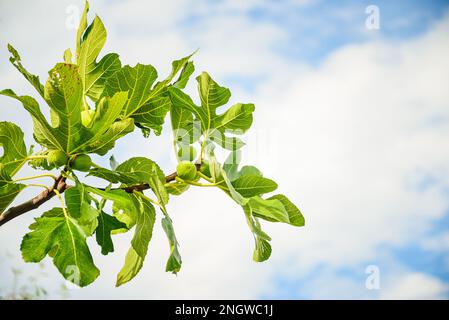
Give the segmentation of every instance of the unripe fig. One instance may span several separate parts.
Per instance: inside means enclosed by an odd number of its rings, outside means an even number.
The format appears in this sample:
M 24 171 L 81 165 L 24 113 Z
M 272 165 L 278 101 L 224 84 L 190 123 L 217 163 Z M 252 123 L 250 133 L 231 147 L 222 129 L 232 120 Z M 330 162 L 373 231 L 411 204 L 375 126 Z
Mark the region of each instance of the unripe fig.
M 188 161 L 182 161 L 178 164 L 177 169 L 177 174 L 181 179 L 188 180 L 193 180 L 196 178 L 197 172 L 196 166 L 192 163 Z
M 47 157 L 47 161 L 50 166 L 59 167 L 60 167 L 66 164 L 67 162 L 67 156 L 63 151 L 57 150 L 50 150 L 48 153 Z
M 194 147 L 190 146 L 184 146 L 178 150 L 178 156 L 180 160 L 193 161 L 196 157 L 196 150 Z
M 89 171 L 89 170 L 92 165 L 91 157 L 85 154 L 81 154 L 76 156 L 71 165 L 72 168 L 79 171 L 85 171 L 83 172 Z
M 88 127 L 90 126 L 95 114 L 95 111 L 93 110 L 85 110 L 81 112 L 81 119 L 82 125 L 86 126 L 84 127 Z

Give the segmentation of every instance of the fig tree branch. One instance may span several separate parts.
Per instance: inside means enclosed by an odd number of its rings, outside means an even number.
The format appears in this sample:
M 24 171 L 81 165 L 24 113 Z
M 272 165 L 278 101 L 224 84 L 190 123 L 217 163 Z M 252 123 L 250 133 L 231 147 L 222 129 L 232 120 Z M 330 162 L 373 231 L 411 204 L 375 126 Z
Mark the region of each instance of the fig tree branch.
M 69 187 L 66 183 L 66 178 L 61 175 L 55 181 L 53 185 L 49 188 L 43 191 L 31 199 L 16 206 L 10 208 L 3 212 L 0 216 L 0 226 L 13 219 L 29 211 L 33 210 L 37 208 L 49 200 L 57 194 L 53 191 L 56 190 L 62 193 Z
M 43 191 L 31 199 L 20 204 L 16 206 L 11 207 L 4 211 L 0 216 L 0 226 L 17 217 L 25 213 L 33 210 L 37 208 L 52 198 L 56 195 L 55 190 L 60 193 L 62 193 L 66 190 L 72 186 L 66 183 L 66 178 L 61 175 L 56 178 L 56 179 L 53 185 L 47 189 Z M 141 191 L 146 190 L 151 188 L 148 184 L 139 184 L 137 185 L 129 186 L 121 188 L 114 188 L 117 189 L 122 189 L 128 193 L 132 193 L 135 191 Z M 178 173 L 174 172 L 167 176 L 166 177 L 166 181 L 167 183 L 175 181 L 177 174 Z M 201 166 L 200 164 L 196 164 L 198 171 Z

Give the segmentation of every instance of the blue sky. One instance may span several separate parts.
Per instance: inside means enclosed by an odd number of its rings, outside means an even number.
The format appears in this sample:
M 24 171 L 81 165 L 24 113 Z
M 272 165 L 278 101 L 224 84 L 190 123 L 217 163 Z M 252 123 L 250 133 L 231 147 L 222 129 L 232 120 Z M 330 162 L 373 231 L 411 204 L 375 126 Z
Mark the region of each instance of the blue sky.
M 427 30 L 434 21 L 443 17 L 449 5 L 448 1 L 443 0 L 427 2 L 416 0 L 382 1 L 357 1 L 346 0 L 342 1 L 310 1 L 310 4 L 303 5 L 290 1 L 261 1 L 259 5 L 255 4 L 244 13 L 255 22 L 270 22 L 283 29 L 287 34 L 287 38 L 277 49 L 288 59 L 305 61 L 313 64 L 318 63 L 330 53 L 341 46 L 368 41 L 374 37 L 381 36 L 388 39 L 400 41 L 418 35 Z M 366 15 L 362 14 L 368 5 L 377 5 L 381 11 L 381 28 L 370 33 L 364 32 Z M 204 18 L 211 14 L 210 11 L 185 17 L 182 23 L 189 27 L 201 22 Z M 225 1 L 212 1 L 212 11 L 219 10 Z M 229 9 L 230 14 L 242 14 L 238 9 Z
M 170 61 L 200 48 L 194 59 L 197 74 L 204 69 L 233 92 L 232 102 L 255 102 L 257 111 L 252 131 L 246 138 L 248 146 L 243 156 L 245 163 L 256 164 L 267 176 L 277 179 L 281 191 L 298 203 L 306 218 L 306 228 L 296 229 L 275 225 L 265 225 L 273 240 L 273 255 L 269 263 L 257 264 L 251 261 L 252 240 L 238 208 L 213 191 L 205 195 L 204 190 L 192 190 L 187 200 L 174 199 L 170 207 L 181 244 L 184 266 L 177 278 L 163 272 L 166 244 L 159 227 L 150 246 L 149 258 L 136 281 L 119 289 L 113 288 L 114 279 L 129 245 L 129 237 L 116 237 L 116 253 L 105 258 L 95 251 L 93 255 L 102 272 L 99 280 L 87 289 L 69 291 L 70 298 L 281 298 L 285 299 L 346 298 L 445 298 L 449 297 L 449 95 L 449 37 L 449 1 L 329 1 L 307 0 L 263 1 L 164 1 L 96 1 L 91 4 L 92 13 L 98 13 L 108 29 L 107 51 L 119 52 L 123 63 L 151 63 L 163 74 L 168 72 Z M 82 1 L 61 1 L 56 5 L 41 1 L 31 4 L 25 1 L 0 2 L 0 47 L 11 41 L 21 52 L 25 65 L 45 79 L 46 73 L 67 46 L 73 46 L 74 30 L 67 25 L 68 8 L 81 8 Z M 166 172 L 173 170 L 173 156 L 166 153 L 171 131 L 167 126 L 162 135 L 146 140 L 134 134 L 119 141 L 115 155 L 120 162 L 131 156 L 147 156 L 158 161 Z M 10 274 L 11 267 L 21 268 L 26 276 L 36 274 L 39 266 L 22 263 L 19 252 L 20 239 L 34 216 L 17 219 L 0 230 L 0 254 L 11 253 L 11 258 L 0 260 L 0 271 Z M 32 90 L 7 63 L 7 55 L 3 49 L 0 53 L 0 87 L 30 94 Z M 11 101 L 0 97 L 1 119 L 21 123 L 30 143 L 32 124 L 27 114 Z M 48 258 L 45 263 L 47 276 L 40 280 L 53 297 L 58 296 L 59 277 Z M 365 26 L 367 5 L 377 5 L 380 11 L 380 30 L 368 30 Z M 365 269 L 371 265 L 380 267 L 380 290 L 367 290 Z M 0 287 L 5 293 L 12 288 L 12 275 Z M 195 97 L 195 84 L 192 80 L 187 89 Z M 32 28 L 37 21 L 42 28 L 38 32 Z
M 449 5 L 448 1 L 439 1 L 425 2 L 416 0 L 384 1 L 333 1 L 262 1 L 244 9 L 232 7 L 226 10 L 226 14 L 238 16 L 243 14 L 255 24 L 270 23 L 281 29 L 285 34 L 285 38 L 275 43 L 272 49 L 287 61 L 305 63 L 316 66 L 335 50 L 346 45 L 357 44 L 380 38 L 392 41 L 402 41 L 419 35 L 426 31 L 437 20 L 442 18 L 447 11 Z M 205 20 L 219 14 L 223 9 L 225 1 L 211 1 L 207 11 L 196 12 L 181 19 L 180 25 L 200 33 Z M 367 32 L 365 25 L 365 20 L 368 15 L 363 13 L 368 5 L 377 5 L 381 12 L 381 29 Z M 265 79 L 262 77 L 250 77 L 229 77 L 225 79 L 249 90 L 254 89 L 254 84 Z M 186 38 L 190 35 L 187 31 Z M 201 43 L 197 43 L 200 48 Z

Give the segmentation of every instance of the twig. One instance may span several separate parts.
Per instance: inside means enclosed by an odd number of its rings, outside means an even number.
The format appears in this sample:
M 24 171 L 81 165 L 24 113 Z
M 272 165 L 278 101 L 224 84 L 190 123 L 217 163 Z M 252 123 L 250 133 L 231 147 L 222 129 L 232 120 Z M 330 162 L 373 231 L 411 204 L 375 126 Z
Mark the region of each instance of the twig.
M 66 178 L 62 176 L 58 176 L 53 185 L 53 186 L 43 191 L 36 196 L 29 200 L 19 205 L 10 208 L 3 212 L 0 216 L 0 226 L 13 219 L 29 211 L 33 210 L 37 208 L 55 196 L 54 189 L 61 193 L 71 186 L 66 184 Z
M 54 182 L 53 186 L 43 191 L 31 199 L 16 206 L 11 207 L 2 213 L 0 215 L 0 226 L 17 217 L 25 213 L 37 208 L 52 198 L 56 195 L 56 193 L 62 194 L 66 190 L 72 186 L 67 184 L 66 181 L 67 177 L 60 175 Z M 141 191 L 149 189 L 151 187 L 147 184 L 141 184 L 123 188 L 119 188 L 129 193 L 132 193 L 136 191 Z M 175 172 L 165 177 L 167 183 L 175 181 L 178 173 Z M 200 170 L 202 164 L 196 164 L 197 170 Z

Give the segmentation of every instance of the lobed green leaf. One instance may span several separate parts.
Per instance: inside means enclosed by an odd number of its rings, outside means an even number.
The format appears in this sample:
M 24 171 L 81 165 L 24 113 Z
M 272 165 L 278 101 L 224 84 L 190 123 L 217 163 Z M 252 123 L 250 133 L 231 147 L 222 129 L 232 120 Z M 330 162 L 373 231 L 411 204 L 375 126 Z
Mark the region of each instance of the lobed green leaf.
M 61 208 L 55 208 L 45 213 L 39 218 L 37 218 L 35 223 L 30 226 L 31 232 L 25 235 L 21 244 L 21 250 L 23 258 L 26 262 L 39 262 L 47 255 L 51 255 L 55 265 L 63 276 L 68 280 L 79 286 L 83 287 L 93 282 L 99 276 L 99 271 L 93 262 L 91 254 L 86 242 L 86 235 L 76 219 L 70 216 L 65 215 Z

